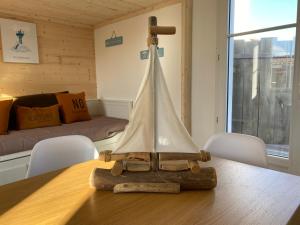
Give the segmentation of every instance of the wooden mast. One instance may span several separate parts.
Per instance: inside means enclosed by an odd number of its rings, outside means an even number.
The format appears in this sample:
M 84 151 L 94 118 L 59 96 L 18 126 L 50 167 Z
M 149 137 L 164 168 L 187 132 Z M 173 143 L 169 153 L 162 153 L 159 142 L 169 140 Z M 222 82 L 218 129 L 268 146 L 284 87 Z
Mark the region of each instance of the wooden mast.
M 149 48 L 153 44 L 156 48 L 158 45 L 158 39 L 157 35 L 172 35 L 176 33 L 176 27 L 158 26 L 157 25 L 157 19 L 155 16 L 151 16 L 148 20 L 148 35 L 147 44 Z M 153 108 L 154 124 L 155 130 L 154 128 L 153 133 L 154 151 L 156 148 L 156 131 L 157 115 L 156 104 L 157 100 L 157 96 L 154 92 L 156 89 L 155 84 L 156 86 L 156 83 L 153 76 L 152 84 L 153 82 L 153 97 L 154 95 L 153 102 Z M 159 160 L 158 153 L 155 152 L 151 154 L 152 170 L 155 171 L 159 170 Z
M 151 153 L 151 169 L 154 171 L 158 171 L 159 169 L 159 161 L 158 156 L 156 152 L 156 134 L 157 114 L 156 110 L 157 106 L 157 99 L 155 91 L 156 89 L 156 85 L 155 78 L 156 77 L 152 76 L 152 83 L 153 87 L 152 91 L 153 99 L 152 105 L 153 104 L 152 111 L 154 127 L 153 131 L 153 148 L 154 152 Z M 155 46 L 156 49 L 158 45 L 158 42 L 157 33 L 151 33 L 151 27 L 153 27 L 157 26 L 157 18 L 153 16 L 150 16 L 148 20 L 148 37 L 147 42 L 149 50 L 150 52 L 150 50 L 151 45 Z

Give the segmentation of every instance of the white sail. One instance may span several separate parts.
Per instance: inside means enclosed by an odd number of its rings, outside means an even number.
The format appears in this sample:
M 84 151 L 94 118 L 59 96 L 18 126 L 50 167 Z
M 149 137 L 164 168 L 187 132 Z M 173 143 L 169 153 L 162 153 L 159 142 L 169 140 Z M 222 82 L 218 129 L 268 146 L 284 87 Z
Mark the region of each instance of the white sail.
M 127 126 L 113 153 L 142 152 L 170 152 L 193 153 L 199 152 L 198 148 L 194 143 L 181 121 L 177 116 L 169 94 L 162 70 L 157 52 L 157 47 L 153 45 L 150 48 L 150 59 L 148 63 L 145 75 L 139 91 Z

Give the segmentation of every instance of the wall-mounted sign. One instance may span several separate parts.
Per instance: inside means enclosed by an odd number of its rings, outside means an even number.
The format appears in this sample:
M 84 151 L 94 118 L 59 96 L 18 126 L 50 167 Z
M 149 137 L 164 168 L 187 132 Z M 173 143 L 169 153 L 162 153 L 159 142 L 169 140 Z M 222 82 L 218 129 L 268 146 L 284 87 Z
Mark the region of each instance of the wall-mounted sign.
M 18 21 L 14 20 L 6 19 L 0 19 L 1 32 L 3 53 L 3 62 L 26 63 L 39 63 L 38 48 L 37 40 L 36 25 L 32 23 Z
M 148 59 L 149 57 L 149 50 L 142 50 L 144 51 L 140 51 L 140 59 L 143 60 Z M 159 57 L 164 57 L 164 48 L 158 48 L 158 53 Z
M 105 41 L 105 47 L 110 47 L 123 44 L 123 38 L 122 36 L 118 36 L 117 38 L 115 31 L 113 31 L 111 38 L 110 38 L 106 40 Z

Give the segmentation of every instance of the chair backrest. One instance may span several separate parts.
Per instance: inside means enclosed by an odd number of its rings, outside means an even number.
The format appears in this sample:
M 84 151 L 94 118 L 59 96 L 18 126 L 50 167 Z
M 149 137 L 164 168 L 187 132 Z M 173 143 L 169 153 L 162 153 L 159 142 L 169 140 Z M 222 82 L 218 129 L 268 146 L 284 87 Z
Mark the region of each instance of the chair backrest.
M 204 149 L 212 153 L 211 154 L 219 157 L 228 159 L 258 166 L 265 167 L 267 166 L 265 149 L 266 149 L 265 143 L 260 138 L 248 135 L 235 133 L 222 133 L 220 134 L 216 134 L 210 137 L 206 144 L 205 143 Z
M 30 177 L 34 176 L 51 171 L 52 171 L 67 167 L 72 165 L 78 163 L 94 159 L 98 157 L 98 153 L 96 148 L 93 142 L 88 138 L 84 136 L 78 135 L 71 135 L 69 136 L 64 136 L 42 140 L 35 145 L 32 152 L 26 177 Z

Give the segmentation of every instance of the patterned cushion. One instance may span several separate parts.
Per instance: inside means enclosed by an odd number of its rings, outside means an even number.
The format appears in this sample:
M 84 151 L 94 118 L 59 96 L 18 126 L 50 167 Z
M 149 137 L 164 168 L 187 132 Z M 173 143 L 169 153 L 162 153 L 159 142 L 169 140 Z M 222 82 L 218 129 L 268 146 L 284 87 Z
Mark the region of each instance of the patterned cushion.
M 75 122 L 82 121 L 90 120 L 91 118 L 89 114 L 85 98 L 85 94 L 86 93 L 83 92 L 76 94 L 57 94 L 57 100 L 59 104 L 61 112 L 62 112 L 63 118 L 64 123 L 71 123 Z

